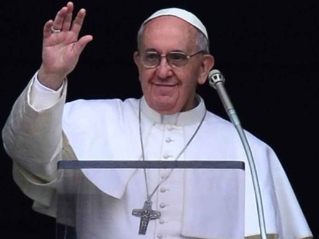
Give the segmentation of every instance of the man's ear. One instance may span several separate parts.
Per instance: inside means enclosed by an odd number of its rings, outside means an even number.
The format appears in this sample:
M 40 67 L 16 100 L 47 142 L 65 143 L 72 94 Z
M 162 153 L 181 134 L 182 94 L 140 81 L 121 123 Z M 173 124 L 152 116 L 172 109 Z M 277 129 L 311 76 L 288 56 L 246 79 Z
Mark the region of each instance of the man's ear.
M 139 81 L 140 79 L 141 71 L 141 67 L 139 55 L 138 51 L 135 51 L 133 55 L 134 61 L 137 67 L 139 74 Z
M 137 66 L 138 68 L 139 66 L 139 55 L 138 51 L 135 51 L 133 55 L 134 61 Z
M 204 84 L 206 81 L 210 70 L 213 68 L 214 64 L 215 61 L 213 56 L 209 54 L 205 54 L 203 57 L 202 63 L 201 63 L 199 75 L 198 80 L 198 84 Z

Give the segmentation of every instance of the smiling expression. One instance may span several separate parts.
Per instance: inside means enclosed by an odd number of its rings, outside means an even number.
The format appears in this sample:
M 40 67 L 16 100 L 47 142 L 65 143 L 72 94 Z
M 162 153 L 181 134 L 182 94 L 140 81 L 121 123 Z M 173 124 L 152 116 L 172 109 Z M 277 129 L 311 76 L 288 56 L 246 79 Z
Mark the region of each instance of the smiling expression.
M 181 68 L 172 68 L 167 62 L 165 57 L 162 57 L 160 64 L 155 68 L 145 68 L 140 60 L 139 54 L 148 51 L 156 51 L 161 55 L 165 55 L 170 52 L 175 51 L 181 51 L 189 55 L 196 53 L 198 50 L 195 43 L 197 29 L 183 20 L 172 16 L 163 16 L 154 19 L 145 24 L 139 51 L 134 53 L 134 59 L 139 71 L 139 77 L 143 93 L 147 103 L 153 109 L 159 113 L 168 115 L 183 111 L 190 110 L 196 106 L 195 96 L 197 84 L 202 84 L 206 81 L 208 72 L 213 64 L 213 56 L 200 54 L 190 58 L 187 65 Z

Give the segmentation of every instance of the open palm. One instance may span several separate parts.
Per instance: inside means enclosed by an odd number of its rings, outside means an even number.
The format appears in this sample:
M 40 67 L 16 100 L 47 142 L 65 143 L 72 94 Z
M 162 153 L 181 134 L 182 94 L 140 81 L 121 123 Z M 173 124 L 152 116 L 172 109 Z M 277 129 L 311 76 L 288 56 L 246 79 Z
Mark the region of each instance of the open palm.
M 89 35 L 84 36 L 78 39 L 79 33 L 81 29 L 86 11 L 82 8 L 78 13 L 73 22 L 72 23 L 73 3 L 69 2 L 66 7 L 63 7 L 57 14 L 54 21 L 51 20 L 46 23 L 44 27 L 43 38 L 42 63 L 39 73 L 39 78 L 40 82 L 50 88 L 55 89 L 61 85 L 64 79 L 75 67 L 78 61 L 80 55 L 87 43 L 91 41 L 93 37 Z M 58 32 L 55 30 L 61 30 Z

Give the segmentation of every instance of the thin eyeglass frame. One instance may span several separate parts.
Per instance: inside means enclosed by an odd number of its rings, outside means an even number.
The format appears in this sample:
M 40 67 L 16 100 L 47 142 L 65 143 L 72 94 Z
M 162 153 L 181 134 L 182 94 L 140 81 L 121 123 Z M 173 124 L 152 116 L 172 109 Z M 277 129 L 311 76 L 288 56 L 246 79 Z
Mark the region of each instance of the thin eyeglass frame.
M 141 59 L 141 61 L 144 67 L 148 69 L 153 69 L 159 66 L 163 57 L 165 57 L 168 65 L 173 68 L 180 68 L 185 67 L 188 63 L 190 58 L 197 55 L 201 53 L 206 54 L 204 50 L 201 50 L 193 54 L 189 55 L 183 52 L 173 51 L 166 54 L 160 55 L 158 52 L 154 51 L 150 51 L 148 52 L 153 52 L 158 54 L 161 58 L 157 64 L 153 66 L 146 65 Z M 180 66 L 172 65 L 167 57 L 167 56 L 172 53 L 177 53 L 185 55 L 185 56 L 187 60 L 185 64 Z

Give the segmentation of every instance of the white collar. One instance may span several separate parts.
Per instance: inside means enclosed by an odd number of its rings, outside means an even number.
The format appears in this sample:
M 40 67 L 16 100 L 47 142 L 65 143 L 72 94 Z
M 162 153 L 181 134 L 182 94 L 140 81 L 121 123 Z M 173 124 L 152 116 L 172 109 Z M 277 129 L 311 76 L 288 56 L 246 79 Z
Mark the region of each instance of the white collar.
M 141 99 L 141 108 L 142 112 L 146 117 L 155 122 L 159 124 L 167 124 L 179 126 L 184 126 L 194 124 L 200 122 L 203 117 L 205 113 L 206 109 L 203 99 L 198 95 L 197 96 L 197 100 L 198 98 L 199 103 L 196 107 L 188 111 L 183 112 L 179 112 L 171 115 L 164 115 L 160 114 L 151 108 L 147 103 L 144 96 Z

